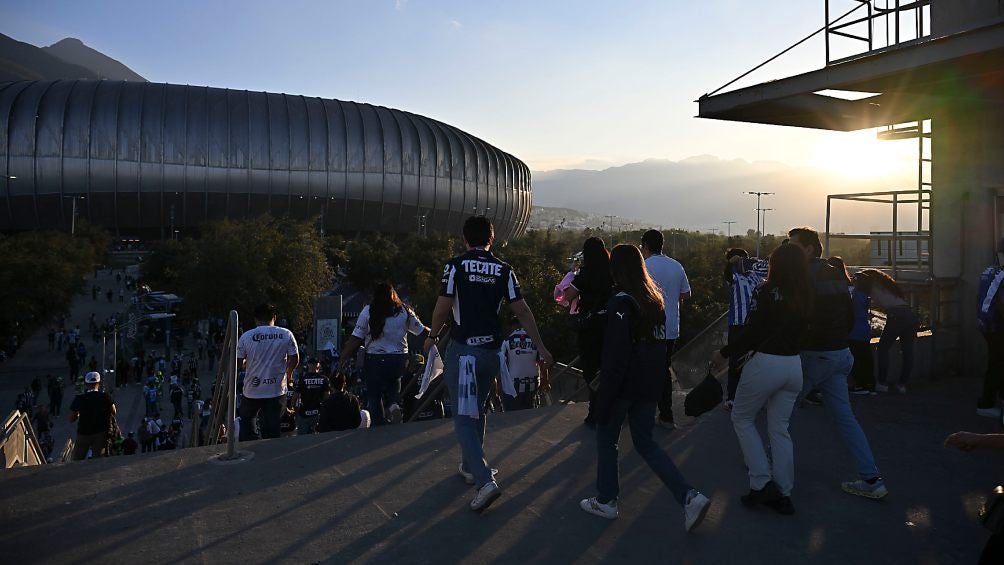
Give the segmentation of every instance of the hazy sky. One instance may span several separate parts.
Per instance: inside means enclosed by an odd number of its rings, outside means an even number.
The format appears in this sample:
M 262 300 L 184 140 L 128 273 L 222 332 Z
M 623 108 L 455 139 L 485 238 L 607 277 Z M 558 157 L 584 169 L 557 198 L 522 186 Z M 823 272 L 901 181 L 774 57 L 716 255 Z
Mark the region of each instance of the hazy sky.
M 362 0 L 358 1 L 173 1 L 168 2 L 5 0 L 0 8 L 0 32 L 42 47 L 70 35 L 123 62 L 149 80 L 291 93 L 360 101 L 411 111 L 450 123 L 513 154 L 538 171 L 585 164 L 592 168 L 656 158 L 677 160 L 698 154 L 839 168 L 866 161 L 868 169 L 885 173 L 884 161 L 908 168 L 912 149 L 899 143 L 879 143 L 870 132 L 848 134 L 695 119 L 697 97 L 718 87 L 823 25 L 823 1 L 645 0 L 627 2 Z M 757 83 L 823 66 L 822 43 L 809 42 L 750 77 Z

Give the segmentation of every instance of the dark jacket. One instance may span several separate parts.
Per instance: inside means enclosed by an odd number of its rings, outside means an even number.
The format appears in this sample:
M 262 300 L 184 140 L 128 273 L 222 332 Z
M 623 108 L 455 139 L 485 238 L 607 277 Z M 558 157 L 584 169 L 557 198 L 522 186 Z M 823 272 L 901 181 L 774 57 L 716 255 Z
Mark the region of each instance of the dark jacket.
M 809 268 L 814 286 L 813 310 L 809 322 L 802 349 L 809 351 L 833 351 L 848 348 L 848 337 L 854 324 L 854 317 L 851 298 L 847 290 L 847 281 L 843 271 L 817 258 L 810 261 Z
M 657 402 L 662 394 L 667 375 L 667 345 L 664 325 L 657 326 L 652 335 L 638 335 L 639 307 L 634 299 L 625 293 L 619 292 L 608 301 L 606 326 L 599 387 L 594 402 L 594 410 L 598 423 L 609 422 L 611 407 L 617 399 Z
M 742 331 L 720 353 L 726 358 L 754 351 L 775 355 L 790 356 L 798 355 L 801 349 L 801 342 L 806 329 L 806 319 L 791 312 L 786 306 L 778 289 L 768 282 L 755 289 L 751 308 Z
M 334 391 L 320 406 L 320 417 L 318 423 L 318 432 L 340 431 L 358 428 L 361 423 L 360 405 L 358 399 L 348 391 Z

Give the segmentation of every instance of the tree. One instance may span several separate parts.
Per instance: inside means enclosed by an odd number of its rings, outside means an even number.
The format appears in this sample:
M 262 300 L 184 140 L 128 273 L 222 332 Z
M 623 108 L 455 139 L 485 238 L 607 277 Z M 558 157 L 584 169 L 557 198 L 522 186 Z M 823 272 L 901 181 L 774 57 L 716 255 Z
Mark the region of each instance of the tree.
M 375 233 L 368 233 L 360 238 L 350 241 L 347 246 L 348 263 L 347 268 L 347 278 L 357 289 L 368 290 L 375 282 L 390 279 L 396 258 L 398 254 L 398 249 L 394 242 L 385 236 Z
M 142 268 L 142 281 L 173 291 L 184 297 L 182 312 L 193 317 L 220 316 L 232 309 L 238 310 L 242 320 L 251 321 L 254 306 L 264 302 L 273 303 L 293 331 L 303 331 L 311 325 L 313 299 L 331 284 L 333 275 L 324 253 L 325 245 L 311 223 L 264 216 L 247 220 L 224 220 L 206 225 L 200 238 L 158 244 Z
M 55 316 L 67 311 L 74 293 L 81 289 L 84 275 L 106 255 L 109 238 L 108 233 L 82 222 L 78 225 L 77 236 L 55 231 L 30 231 L 0 238 L 0 254 L 4 259 L 4 269 L 0 270 L 0 285 L 4 290 L 4 298 L 0 313 L 0 336 L 5 341 L 12 334 L 22 338 L 50 321 Z

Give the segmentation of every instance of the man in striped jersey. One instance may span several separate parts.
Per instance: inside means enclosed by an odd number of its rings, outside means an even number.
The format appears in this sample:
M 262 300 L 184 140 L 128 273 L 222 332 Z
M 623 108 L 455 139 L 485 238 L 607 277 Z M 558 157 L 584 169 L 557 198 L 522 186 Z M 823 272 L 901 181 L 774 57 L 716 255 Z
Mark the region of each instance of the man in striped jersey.
M 730 298 L 728 316 L 728 342 L 733 343 L 738 337 L 744 326 L 746 317 L 750 309 L 754 289 L 767 277 L 767 261 L 750 259 L 747 251 L 741 248 L 730 248 L 726 253 L 727 263 L 723 274 L 725 282 L 730 286 Z M 731 403 L 734 399 L 740 376 L 740 358 L 735 356 L 729 358 L 729 366 L 727 392 L 727 407 L 731 407 Z

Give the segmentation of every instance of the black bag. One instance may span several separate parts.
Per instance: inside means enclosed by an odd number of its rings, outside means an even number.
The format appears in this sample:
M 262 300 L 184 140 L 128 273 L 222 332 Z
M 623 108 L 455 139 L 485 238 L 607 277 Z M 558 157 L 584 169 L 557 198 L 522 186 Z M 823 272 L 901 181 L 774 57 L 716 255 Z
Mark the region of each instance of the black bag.
M 722 386 L 713 375 L 709 367 L 709 371 L 703 380 L 687 394 L 684 405 L 686 416 L 696 417 L 711 410 L 721 403 L 723 398 Z
M 982 525 L 993 533 L 998 534 L 1004 532 L 1004 487 L 998 485 L 988 496 L 979 514 L 979 519 Z

